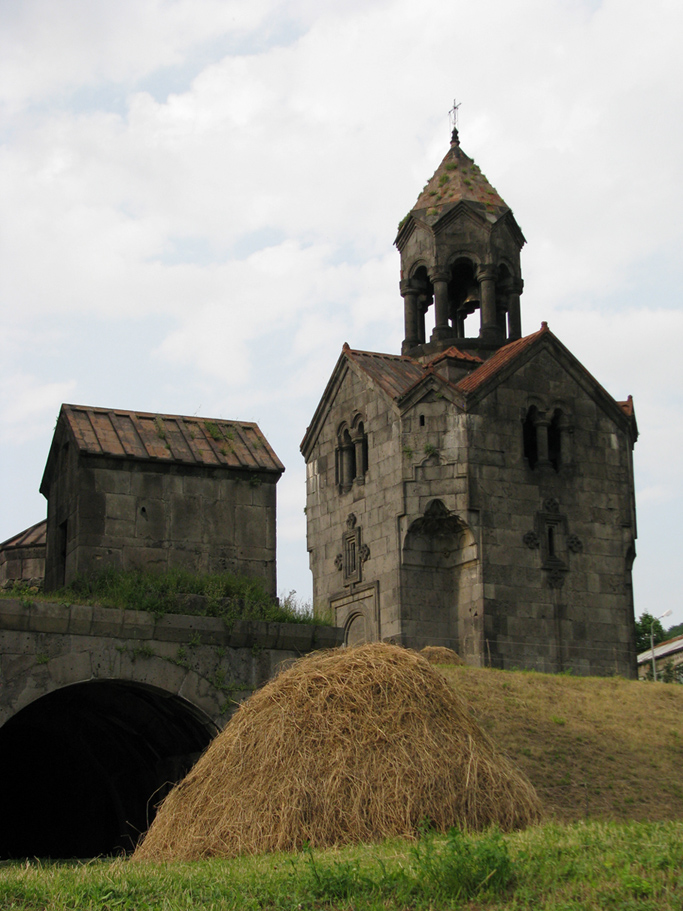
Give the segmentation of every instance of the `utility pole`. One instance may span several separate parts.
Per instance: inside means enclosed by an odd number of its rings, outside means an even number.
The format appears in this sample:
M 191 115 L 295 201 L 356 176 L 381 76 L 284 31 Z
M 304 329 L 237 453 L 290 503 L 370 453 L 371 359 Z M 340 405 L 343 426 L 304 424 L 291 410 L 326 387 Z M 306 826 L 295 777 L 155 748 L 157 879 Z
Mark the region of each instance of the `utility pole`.
M 656 618 L 652 618 L 650 634 L 651 642 L 652 670 L 653 670 L 653 681 L 657 682 L 657 675 L 655 658 L 654 647 L 654 623 L 668 616 L 672 613 L 671 608 Z

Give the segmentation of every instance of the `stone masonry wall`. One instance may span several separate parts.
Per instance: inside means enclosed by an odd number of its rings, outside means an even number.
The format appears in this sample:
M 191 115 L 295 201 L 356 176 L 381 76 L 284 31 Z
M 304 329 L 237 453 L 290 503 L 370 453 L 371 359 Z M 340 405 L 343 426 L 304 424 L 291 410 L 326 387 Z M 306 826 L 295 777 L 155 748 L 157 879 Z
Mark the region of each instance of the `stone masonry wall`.
M 24 602 L 12 599 L 0 599 L 0 726 L 29 703 L 61 687 L 96 679 L 117 679 L 150 686 L 179 696 L 205 712 L 219 727 L 225 724 L 237 705 L 268 680 L 283 664 L 315 649 L 340 646 L 343 631 L 328 627 L 300 624 L 236 621 L 229 629 L 221 619 L 170 614 L 159 618 L 145 612 L 43 602 Z
M 271 473 L 209 468 L 191 469 L 181 466 L 155 466 L 145 462 L 124 462 L 103 458 L 81 457 L 80 471 L 73 464 L 73 459 L 65 460 L 51 492 L 49 508 L 48 552 L 52 541 L 59 539 L 58 526 L 66 536 L 64 581 L 69 582 L 75 575 L 112 567 L 116 569 L 166 570 L 174 566 L 194 572 L 237 572 L 261 580 L 269 594 L 276 594 L 276 479 Z M 46 584 L 48 590 L 59 585 L 59 554 L 48 553 Z
M 402 513 L 401 480 L 402 465 L 399 444 L 399 426 L 395 409 L 356 375 L 353 369 L 347 368 L 329 415 L 322 428 L 307 465 L 307 508 L 308 546 L 314 582 L 313 596 L 315 608 L 324 610 L 336 605 L 336 624 L 341 625 L 350 620 L 356 607 L 363 611 L 368 624 L 368 637 L 386 639 L 400 634 L 399 599 L 399 574 L 396 553 L 399 531 L 396 518 Z M 335 482 L 335 450 L 337 446 L 337 430 L 344 421 L 349 422 L 358 411 L 362 415 L 368 443 L 368 467 L 364 478 L 356 481 L 348 492 L 341 493 Z M 343 570 L 334 562 L 343 549 L 343 536 L 347 529 L 347 519 L 354 514 L 361 547 L 369 548 L 369 557 L 361 566 L 359 581 L 344 585 Z
M 567 372 L 559 371 L 548 353 L 543 352 L 482 401 L 474 426 L 470 462 L 481 513 L 485 614 L 485 645 L 494 663 L 504 667 L 521 666 L 546 671 L 570 670 L 584 674 L 635 674 L 635 652 L 630 568 L 634 553 L 635 525 L 631 479 L 631 442 L 627 431 Z M 563 435 L 563 455 L 559 471 L 549 466 L 531 469 L 523 453 L 522 418 L 531 403 L 550 413 L 559 406 L 571 424 Z M 550 533 L 555 559 L 548 553 Z

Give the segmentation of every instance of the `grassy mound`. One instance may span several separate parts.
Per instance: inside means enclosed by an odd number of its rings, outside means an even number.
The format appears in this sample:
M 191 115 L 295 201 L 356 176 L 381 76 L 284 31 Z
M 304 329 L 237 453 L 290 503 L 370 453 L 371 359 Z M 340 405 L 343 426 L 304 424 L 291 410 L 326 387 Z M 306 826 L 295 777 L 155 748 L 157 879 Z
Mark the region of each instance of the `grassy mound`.
M 532 782 L 548 815 L 565 822 L 591 818 L 618 820 L 683 820 L 683 789 L 680 772 L 683 762 L 683 685 L 642 682 L 615 677 L 596 678 L 496 670 L 480 668 L 440 666 L 439 671 L 447 681 L 475 709 L 477 722 Z
M 298 661 L 245 702 L 186 778 L 168 795 L 134 858 L 148 860 L 182 860 L 296 849 L 306 844 L 321 847 L 373 841 L 393 836 L 413 836 L 426 819 L 440 832 L 455 826 L 476 830 L 495 824 L 504 830 L 524 827 L 540 818 L 540 804 L 532 787 L 495 748 L 478 726 L 468 708 L 424 658 L 417 654 L 388 644 L 376 643 L 351 649 L 315 653 Z

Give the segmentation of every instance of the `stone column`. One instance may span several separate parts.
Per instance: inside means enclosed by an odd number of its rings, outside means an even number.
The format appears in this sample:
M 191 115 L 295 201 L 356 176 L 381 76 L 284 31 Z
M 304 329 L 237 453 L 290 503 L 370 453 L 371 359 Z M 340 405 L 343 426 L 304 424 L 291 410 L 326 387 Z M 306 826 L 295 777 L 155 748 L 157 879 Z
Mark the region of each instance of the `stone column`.
M 448 282 L 450 277 L 449 273 L 444 271 L 438 271 L 429 276 L 434 288 L 435 316 L 435 326 L 431 336 L 431 342 L 450 337 L 453 333 L 448 321 L 449 315 Z
M 509 294 L 508 315 L 508 339 L 512 340 L 520 338 L 522 334 L 521 327 L 521 320 L 520 297 L 524 284 L 522 279 L 513 279 L 511 285 Z
M 400 283 L 400 292 L 404 299 L 405 336 L 401 349 L 403 354 L 419 344 L 418 313 L 418 291 L 414 288 L 409 280 L 402 280 Z
M 545 413 L 539 412 L 535 423 L 537 443 L 537 466 L 540 467 L 549 465 L 548 432 L 550 421 Z
M 354 468 L 353 464 L 354 458 L 354 447 L 349 435 L 345 433 L 341 448 L 341 480 L 343 489 L 347 489 L 352 486 L 354 479 Z
M 364 454 L 364 433 L 358 433 L 352 438 L 355 451 L 355 457 L 356 475 L 353 482 L 360 483 L 364 483 L 365 478 L 364 477 L 366 469 Z
M 480 336 L 484 341 L 501 342 L 505 341 L 498 324 L 496 309 L 496 293 L 495 289 L 496 277 L 496 268 L 491 264 L 486 264 L 479 267 L 477 271 L 477 278 L 480 288 L 481 312 L 481 323 Z

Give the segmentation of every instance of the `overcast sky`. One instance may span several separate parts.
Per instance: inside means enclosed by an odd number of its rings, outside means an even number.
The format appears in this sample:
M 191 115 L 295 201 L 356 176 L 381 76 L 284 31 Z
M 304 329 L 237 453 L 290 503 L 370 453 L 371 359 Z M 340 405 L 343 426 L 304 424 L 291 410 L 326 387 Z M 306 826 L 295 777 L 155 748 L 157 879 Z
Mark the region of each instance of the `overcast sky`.
M 37 492 L 61 402 L 257 421 L 287 468 L 279 487 L 278 590 L 310 599 L 311 583 L 305 546 L 304 469 L 298 446 L 343 345 L 398 353 L 403 334 L 396 227 L 449 147 L 448 110 L 458 96 L 462 145 L 510 206 L 528 241 L 522 253 L 524 333 L 537 330 L 542 318 L 617 400 L 633 394 L 641 437 L 635 451 L 639 536 L 635 574 L 636 613 L 674 611 L 664 625 L 683 621 L 679 546 L 683 495 L 682 357 L 683 121 L 683 3 L 672 0 L 177 0 L 0 0 L 0 542 L 45 517 L 46 503 Z

